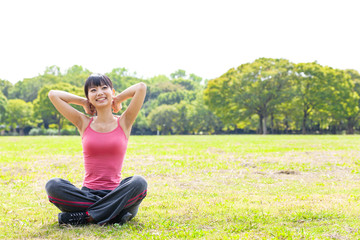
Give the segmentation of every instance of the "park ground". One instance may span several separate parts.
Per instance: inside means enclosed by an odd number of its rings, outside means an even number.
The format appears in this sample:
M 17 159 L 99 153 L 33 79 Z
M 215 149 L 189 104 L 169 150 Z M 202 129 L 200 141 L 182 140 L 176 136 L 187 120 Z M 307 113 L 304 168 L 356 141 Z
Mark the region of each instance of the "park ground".
M 75 227 L 59 226 L 57 222 L 57 209 L 48 202 L 44 187 L 47 181 L 54 176 L 66 179 L 81 187 L 83 175 L 81 140 L 79 136 L 61 137 L 0 137 L 0 239 L 7 239 L 360 239 L 360 149 L 360 136 L 274 135 L 265 136 L 253 135 L 215 135 L 213 136 L 132 136 L 129 141 L 129 145 L 123 170 L 123 178 L 135 174 L 144 176 L 148 182 L 148 195 L 144 200 L 137 216 L 127 224 L 99 226 L 95 225 Z

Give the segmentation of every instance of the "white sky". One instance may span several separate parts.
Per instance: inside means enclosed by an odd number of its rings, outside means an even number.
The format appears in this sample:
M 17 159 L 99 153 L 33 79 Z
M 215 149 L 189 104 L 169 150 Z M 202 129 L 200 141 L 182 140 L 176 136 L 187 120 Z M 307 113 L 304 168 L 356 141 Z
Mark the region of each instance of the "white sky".
M 161 74 L 168 75 L 178 69 L 184 69 L 188 74 L 193 73 L 207 79 L 218 77 L 229 69 L 254 60 L 260 57 L 285 58 L 293 62 L 309 62 L 317 60 L 320 64 L 342 69 L 352 68 L 360 71 L 360 1 L 354 0 L 303 0 L 299 1 L 283 0 L 220 0 L 216 1 L 208 0 L 133 0 L 129 1 L 113 0 L 96 1 L 92 0 L 0 0 L 0 78 L 15 82 L 28 77 L 34 77 L 44 72 L 47 66 L 58 65 L 63 71 L 75 64 L 80 65 L 94 72 L 105 73 L 116 67 L 125 67 L 131 72 L 137 72 L 137 76 L 146 78 Z

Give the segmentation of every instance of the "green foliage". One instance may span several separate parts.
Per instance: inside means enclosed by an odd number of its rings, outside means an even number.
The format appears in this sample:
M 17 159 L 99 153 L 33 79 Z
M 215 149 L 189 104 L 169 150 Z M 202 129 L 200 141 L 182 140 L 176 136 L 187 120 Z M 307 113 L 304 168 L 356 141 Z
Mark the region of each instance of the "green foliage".
M 165 75 L 158 75 L 153 77 L 149 79 L 148 80 L 149 84 L 151 84 L 151 86 L 157 84 L 161 82 L 168 82 L 171 80 Z
M 7 99 L 5 95 L 1 92 L 0 93 L 0 124 L 4 122 L 2 121 L 5 121 L 5 119 L 7 108 Z
M 11 125 L 14 130 L 17 126 L 20 130 L 20 135 L 24 135 L 24 129 L 26 126 L 30 126 L 32 125 L 33 105 L 32 103 L 28 103 L 21 99 L 10 99 L 7 104 L 7 109 L 6 122 Z
M 171 82 L 173 83 L 181 86 L 186 90 L 190 91 L 194 91 L 196 89 L 196 85 L 195 82 L 191 81 L 191 80 L 180 78 L 176 78 L 178 79 L 175 79 Z
M 190 79 L 195 82 L 199 84 L 202 82 L 202 78 L 194 74 L 190 74 L 189 79 Z
M 266 121 L 268 116 L 274 112 L 277 106 L 287 98 L 287 90 L 293 66 L 288 60 L 282 59 L 260 58 L 251 63 L 241 65 L 236 69 L 231 69 L 225 74 L 219 78 L 209 81 L 204 94 L 206 103 L 220 118 L 226 122 L 237 122 L 254 114 L 258 115 L 260 120 L 259 127 L 265 135 L 267 126 Z
M 191 127 L 189 128 L 192 133 L 197 134 L 210 134 L 215 132 L 216 131 L 220 131 L 223 126 L 223 125 L 220 120 L 214 113 L 210 111 L 206 105 L 204 103 L 203 96 L 202 92 L 200 92 L 189 110 L 189 123 Z
M 12 83 L 10 81 L 6 80 L 4 80 L 0 79 L 0 93 L 1 91 L 3 95 L 7 98 L 9 98 L 9 94 L 11 91 L 13 87 Z
M 295 89 L 296 95 L 294 104 L 299 107 L 298 111 L 302 112 L 302 132 L 306 133 L 307 126 L 309 117 L 313 112 L 324 108 L 331 98 L 331 84 L 330 79 L 326 77 L 326 73 L 327 69 L 315 62 L 311 63 L 303 63 L 297 64 L 294 71 Z
M 346 120 L 347 122 L 347 132 L 353 135 L 354 131 L 354 126 L 358 123 L 360 111 L 359 110 L 359 102 L 360 98 L 358 94 L 355 90 L 355 85 L 351 78 L 351 75 L 345 73 L 345 71 L 329 68 L 328 67 L 327 73 L 327 77 L 331 80 L 330 89 L 331 89 L 330 100 L 328 101 L 327 108 L 335 121 L 340 122 Z
M 186 71 L 181 69 L 180 69 L 176 71 L 175 72 L 170 74 L 171 78 L 174 79 L 178 78 L 182 78 L 186 77 Z
M 170 81 L 166 81 L 164 82 L 158 82 L 153 85 L 151 85 L 148 87 L 148 91 L 149 99 L 156 99 L 161 93 L 165 93 L 177 91 L 182 90 L 181 86 L 175 84 Z
M 37 98 L 34 102 L 34 108 L 35 116 L 40 117 L 44 124 L 44 128 L 48 128 L 49 124 L 54 123 L 58 125 L 58 131 L 59 135 L 63 126 L 67 121 L 55 108 L 48 97 L 49 91 L 53 89 L 66 91 L 72 93 L 76 95 L 82 96 L 84 91 L 80 88 L 71 85 L 67 83 L 59 83 L 54 85 L 46 85 L 40 90 Z M 73 106 L 80 111 L 82 111 L 81 107 L 77 106 Z
M 178 117 L 175 122 L 176 124 L 176 128 L 175 126 L 176 132 L 177 133 L 184 134 L 188 134 L 191 130 L 191 120 L 190 113 L 193 106 L 189 104 L 189 103 L 185 101 L 182 101 L 174 106 L 178 109 Z
M 115 68 L 107 74 L 112 79 L 115 90 L 119 93 L 128 87 L 141 81 L 147 84 L 147 93 L 143 107 L 133 127 L 132 134 L 153 134 L 169 121 L 161 118 L 170 116 L 172 122 L 167 129 L 162 129 L 160 133 L 187 134 L 206 134 L 230 132 L 255 133 L 297 133 L 301 132 L 322 133 L 338 133 L 344 131 L 350 134 L 360 130 L 360 75 L 357 71 L 349 69 L 345 71 L 322 66 L 316 62 L 294 64 L 284 59 L 260 58 L 253 62 L 244 64 L 230 70 L 221 76 L 211 80 L 205 80 L 205 88 L 202 78 L 194 74 L 187 75 L 185 70 L 179 69 L 168 76 L 158 75 L 148 79 L 139 79 L 135 73 L 129 73 L 126 68 Z M 76 64 L 63 72 L 55 65 L 46 68 L 43 74 L 17 82 L 14 86 L 8 81 L 0 79 L 0 125 L 7 131 L 16 124 L 5 122 L 5 117 L 8 113 L 7 104 L 7 99 L 21 99 L 27 102 L 34 102 L 35 110 L 31 120 L 31 124 L 27 126 L 25 133 L 29 131 L 31 125 L 48 128 L 50 124 L 55 124 L 59 132 L 70 123 L 61 118 L 48 99 L 46 91 L 57 89 L 68 91 L 83 96 L 83 84 L 92 72 Z M 123 103 L 124 110 L 130 100 Z M 81 107 L 75 106 L 80 111 L 84 111 Z M 158 112 L 162 117 L 153 116 Z
M 138 78 L 135 76 L 135 72 L 134 74 L 129 73 L 127 69 L 125 68 L 116 68 L 111 71 L 111 72 L 105 74 L 112 80 L 114 89 L 119 93 L 132 85 L 142 81 L 143 80 Z
M 29 135 L 31 136 L 48 135 L 52 136 L 54 135 L 58 135 L 58 131 L 57 129 L 53 129 L 49 128 L 50 129 L 40 128 L 33 128 L 29 131 Z M 72 128 L 74 129 L 61 129 L 60 135 L 79 135 L 78 130 L 77 132 L 76 128 Z
M 157 100 L 159 105 L 165 104 L 170 105 L 174 105 L 172 104 L 178 103 L 183 100 L 185 99 L 185 92 L 183 91 L 174 91 L 172 92 L 168 92 L 162 93 L 158 96 Z
M 167 134 L 174 133 L 177 131 L 177 127 L 176 122 L 179 117 L 179 113 L 178 109 L 174 106 L 170 105 L 165 105 L 165 104 L 159 106 L 153 110 L 152 110 L 148 116 L 149 124 L 150 128 L 154 131 L 158 131 L 162 134 Z
M 85 69 L 81 66 L 77 65 L 75 65 L 67 69 L 67 70 L 63 76 L 61 76 L 62 82 L 65 82 L 77 87 L 82 88 L 83 88 L 84 85 L 86 80 L 89 76 L 91 73 L 89 70 Z
M 150 129 L 149 124 L 147 118 L 146 119 L 144 111 L 140 111 L 132 127 L 132 134 L 142 135 L 151 133 L 152 132 L 148 130 Z
M 125 68 L 116 68 L 111 71 L 112 72 L 105 74 L 112 80 L 114 89 L 118 90 L 123 89 L 125 89 L 127 86 L 125 79 L 127 71 Z
M 59 81 L 59 79 L 58 78 L 53 76 L 54 75 L 43 75 L 37 77 L 24 79 L 23 81 L 20 81 L 15 84 L 10 93 L 9 99 L 22 99 L 27 102 L 31 102 L 35 99 L 36 99 L 38 92 L 42 87 L 49 84 L 53 84 Z

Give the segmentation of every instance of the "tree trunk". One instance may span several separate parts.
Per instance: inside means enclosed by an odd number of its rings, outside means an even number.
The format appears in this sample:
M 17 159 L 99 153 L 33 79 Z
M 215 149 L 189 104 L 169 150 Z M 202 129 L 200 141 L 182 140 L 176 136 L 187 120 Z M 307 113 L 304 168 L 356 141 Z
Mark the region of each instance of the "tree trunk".
M 306 134 L 306 124 L 307 116 L 307 112 L 308 111 L 304 110 L 303 120 L 302 125 L 302 134 Z
M 259 129 L 260 129 L 259 133 L 262 134 L 263 134 L 263 117 L 260 113 L 259 115 Z
M 60 135 L 61 129 L 61 116 L 59 116 L 58 119 L 58 135 Z
M 266 123 L 266 116 L 264 116 L 263 119 L 262 123 L 263 121 L 262 125 L 263 123 L 263 135 L 266 135 L 267 134 Z
M 285 127 L 285 131 L 286 135 L 288 132 L 289 124 L 287 118 L 288 120 L 288 116 L 286 115 L 285 115 L 285 122 L 284 123 Z
M 44 120 L 43 121 L 45 130 L 46 129 L 50 128 L 49 127 L 49 125 L 48 121 Z
M 352 118 L 348 118 L 347 121 L 347 134 L 353 134 L 355 133 L 354 128 L 355 123 Z

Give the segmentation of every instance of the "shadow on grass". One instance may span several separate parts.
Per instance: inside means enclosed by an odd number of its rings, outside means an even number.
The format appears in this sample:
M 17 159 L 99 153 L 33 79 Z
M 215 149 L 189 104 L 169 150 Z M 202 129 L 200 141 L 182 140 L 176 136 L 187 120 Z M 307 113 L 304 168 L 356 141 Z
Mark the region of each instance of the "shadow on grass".
M 64 225 L 59 225 L 58 222 L 51 223 L 40 225 L 42 226 L 29 237 L 33 238 L 60 239 L 72 239 L 79 238 L 96 239 L 101 238 L 118 237 L 125 236 L 135 233 L 141 233 L 144 227 L 143 224 L 134 219 L 127 223 L 123 225 L 116 224 L 112 224 L 101 226 L 94 224 L 82 225 L 78 226 Z

